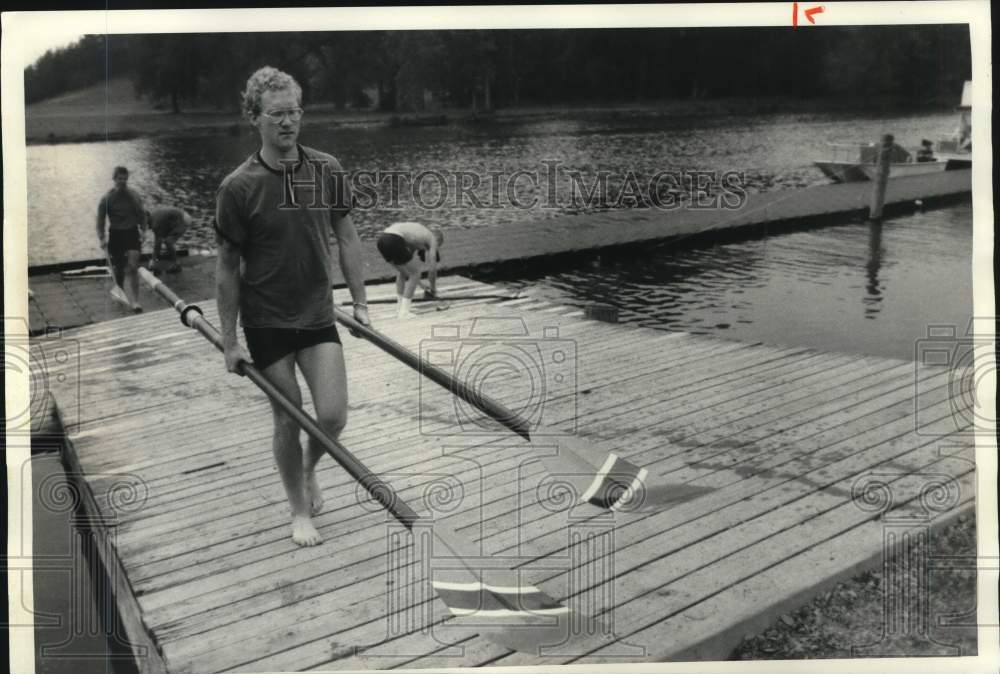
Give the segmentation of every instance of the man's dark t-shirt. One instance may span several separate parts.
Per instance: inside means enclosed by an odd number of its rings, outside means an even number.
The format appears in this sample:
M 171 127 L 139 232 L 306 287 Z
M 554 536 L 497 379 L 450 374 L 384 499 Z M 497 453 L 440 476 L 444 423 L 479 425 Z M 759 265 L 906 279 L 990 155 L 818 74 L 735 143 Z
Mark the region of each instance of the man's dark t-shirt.
M 126 187 L 121 190 L 113 187 L 100 201 L 98 214 L 102 224 L 106 215 L 110 223 L 109 230 L 123 230 L 138 229 L 145 220 L 145 213 L 141 199 L 135 191 Z
M 280 168 L 266 165 L 257 152 L 223 180 L 217 195 L 216 224 L 217 234 L 239 248 L 244 263 L 240 287 L 240 314 L 243 327 L 322 328 L 333 324 L 330 232 L 333 218 L 345 216 L 351 210 L 352 196 L 347 177 L 337 160 L 333 156 L 300 145 L 299 161 L 286 179 Z

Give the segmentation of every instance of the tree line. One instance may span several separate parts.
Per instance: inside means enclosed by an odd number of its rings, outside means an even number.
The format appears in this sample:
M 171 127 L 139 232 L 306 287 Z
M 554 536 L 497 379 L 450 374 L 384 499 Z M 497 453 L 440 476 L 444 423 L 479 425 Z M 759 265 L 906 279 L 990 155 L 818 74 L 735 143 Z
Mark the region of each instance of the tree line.
M 302 85 L 307 102 L 331 102 L 338 107 L 370 108 L 404 112 L 435 106 L 487 110 L 518 105 L 656 101 L 666 99 L 777 96 L 807 98 L 832 97 L 897 104 L 953 104 L 971 73 L 969 33 L 965 25 L 778 28 L 698 28 L 396 31 L 126 35 L 89 35 L 70 47 L 49 52 L 25 70 L 25 93 L 29 104 L 116 76 L 129 76 L 137 93 L 176 112 L 198 105 L 232 109 L 247 75 L 261 65 L 272 65 L 292 73 Z

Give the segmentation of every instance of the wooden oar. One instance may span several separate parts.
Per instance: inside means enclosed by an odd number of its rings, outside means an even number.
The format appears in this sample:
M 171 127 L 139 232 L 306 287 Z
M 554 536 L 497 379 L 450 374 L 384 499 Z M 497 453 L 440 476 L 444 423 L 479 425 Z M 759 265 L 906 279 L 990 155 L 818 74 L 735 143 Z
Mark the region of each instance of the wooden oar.
M 600 625 L 585 616 L 574 616 L 570 610 L 535 586 L 520 583 L 518 574 L 510 569 L 489 569 L 492 583 L 482 581 L 482 571 L 476 569 L 467 561 L 478 557 L 477 549 L 445 524 L 421 517 L 386 483 L 373 473 L 345 447 L 326 433 L 302 408 L 291 401 L 253 365 L 244 361 L 240 365 L 240 371 L 295 420 L 352 477 L 401 524 L 412 532 L 415 526 L 427 527 L 444 550 L 444 554 L 434 555 L 450 562 L 444 569 L 433 569 L 431 584 L 450 612 L 467 626 L 472 625 L 486 637 L 504 646 L 516 644 L 519 650 L 534 652 L 559 644 L 571 637 L 571 623 L 583 620 L 589 625 L 581 632 L 585 635 L 601 634 Z M 140 268 L 139 273 L 145 283 L 175 308 L 185 326 L 194 328 L 219 350 L 223 350 L 222 337 L 197 305 L 186 303 L 146 268 Z
M 89 265 L 80 269 L 63 270 L 60 276 L 64 279 L 92 278 L 113 275 L 109 267 Z
M 482 294 L 471 294 L 467 295 L 456 295 L 425 297 L 413 298 L 412 302 L 417 303 L 442 302 L 467 301 L 492 300 L 510 300 L 517 299 L 516 296 L 510 295 Z M 393 304 L 399 301 L 395 298 L 381 298 L 377 299 L 368 299 L 367 304 Z M 352 300 L 340 301 L 340 306 L 347 306 L 352 304 Z
M 533 428 L 530 421 L 452 375 L 415 354 L 376 330 L 362 324 L 340 309 L 335 308 L 335 318 L 354 334 L 362 337 L 484 413 L 526 440 L 538 445 L 540 450 L 537 455 L 549 473 L 572 486 L 581 503 L 588 503 L 603 509 L 630 512 L 645 511 L 656 507 L 661 498 L 652 499 L 653 492 L 645 483 L 649 473 L 646 469 L 635 465 L 614 453 L 597 452 L 584 440 L 567 434 L 545 429 L 539 425 Z M 598 462 L 593 463 L 585 456 L 599 456 Z

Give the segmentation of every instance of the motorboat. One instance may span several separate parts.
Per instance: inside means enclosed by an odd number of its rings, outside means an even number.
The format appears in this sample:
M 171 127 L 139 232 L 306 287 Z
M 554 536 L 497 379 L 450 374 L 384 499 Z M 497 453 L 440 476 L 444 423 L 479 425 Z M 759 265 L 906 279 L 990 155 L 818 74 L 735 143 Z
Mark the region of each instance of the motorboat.
M 829 143 L 829 158 L 815 161 L 814 164 L 829 178 L 835 182 L 860 182 L 874 179 L 879 147 L 877 143 Z M 938 158 L 928 161 L 915 161 L 915 154 L 897 144 L 893 144 L 890 156 L 890 177 L 903 177 L 944 171 L 947 167 L 947 161 Z
M 963 88 L 960 104 L 956 109 L 959 113 L 958 127 L 952 137 L 939 140 L 934 148 L 930 141 L 925 140 L 923 144 L 934 149 L 925 155 L 919 152 L 912 152 L 895 143 L 890 154 L 890 177 L 903 177 L 971 167 L 971 81 L 965 81 Z M 878 143 L 830 143 L 829 148 L 829 158 L 813 162 L 826 176 L 835 182 L 856 182 L 874 179 L 877 169 Z

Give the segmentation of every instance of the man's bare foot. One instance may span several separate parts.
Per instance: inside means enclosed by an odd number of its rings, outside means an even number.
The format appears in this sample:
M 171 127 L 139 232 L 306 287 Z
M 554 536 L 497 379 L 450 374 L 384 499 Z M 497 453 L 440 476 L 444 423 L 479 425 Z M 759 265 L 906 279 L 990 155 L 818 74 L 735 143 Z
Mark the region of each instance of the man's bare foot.
M 315 528 L 308 516 L 293 517 L 291 526 L 292 530 L 292 539 L 297 545 L 304 546 L 314 546 L 322 543 L 323 539 Z
M 310 504 L 311 514 L 315 516 L 321 513 L 324 505 L 321 489 L 316 478 L 315 473 L 309 473 L 306 479 L 306 497 Z

